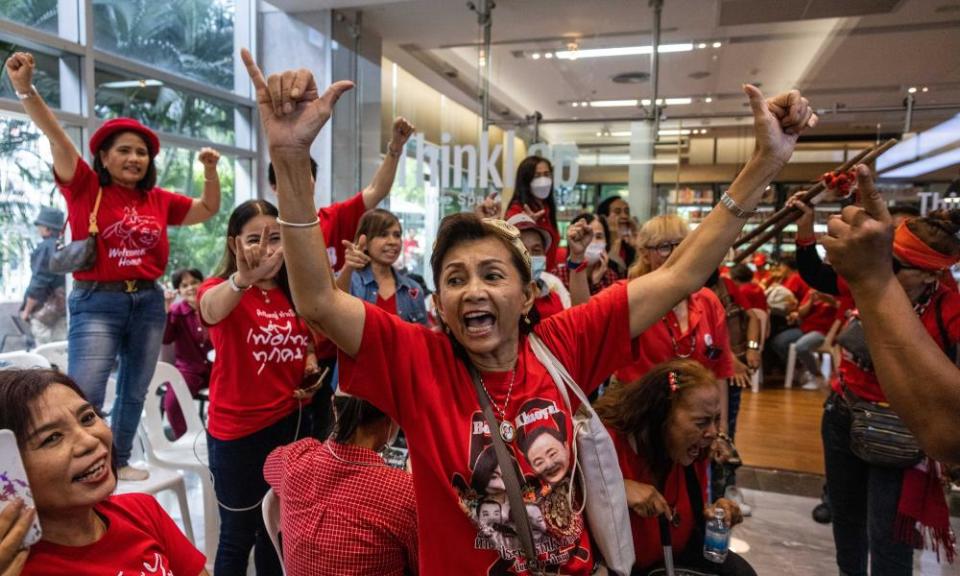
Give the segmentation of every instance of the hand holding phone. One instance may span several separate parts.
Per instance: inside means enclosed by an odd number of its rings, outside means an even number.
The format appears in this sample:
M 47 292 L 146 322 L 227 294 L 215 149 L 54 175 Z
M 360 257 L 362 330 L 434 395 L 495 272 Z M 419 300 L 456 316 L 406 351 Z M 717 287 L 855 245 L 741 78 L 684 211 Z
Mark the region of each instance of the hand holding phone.
M 7 574 L 8 567 L 4 562 L 17 562 L 17 551 L 22 548 L 31 546 L 41 539 L 41 531 L 39 522 L 33 509 L 34 502 L 15 436 L 10 430 L 0 430 L 0 503 L 3 507 L 0 517 L 0 573 Z

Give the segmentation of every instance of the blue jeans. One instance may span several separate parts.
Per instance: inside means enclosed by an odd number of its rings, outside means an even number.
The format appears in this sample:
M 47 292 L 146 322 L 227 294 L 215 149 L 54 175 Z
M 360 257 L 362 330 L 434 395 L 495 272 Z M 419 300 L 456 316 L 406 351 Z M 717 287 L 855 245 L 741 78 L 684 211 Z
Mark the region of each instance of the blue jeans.
M 254 560 L 258 576 L 278 576 L 282 575 L 280 562 L 266 532 L 259 503 L 270 487 L 263 477 L 263 467 L 267 457 L 275 448 L 293 442 L 297 437 L 309 436 L 310 424 L 309 410 L 304 408 L 298 432 L 297 427 L 298 413 L 294 412 L 271 426 L 236 440 L 219 440 L 207 434 L 210 469 L 213 476 L 215 493 L 219 503 L 220 531 L 214 574 L 235 575 L 246 575 L 250 550 L 255 544 Z
M 771 341 L 771 346 L 781 360 L 785 362 L 787 358 L 790 344 L 795 344 L 797 355 L 797 359 L 811 375 L 823 375 L 814 353 L 825 341 L 825 335 L 816 331 L 804 333 L 798 328 L 790 328 L 774 336 Z
M 107 381 L 119 356 L 119 371 L 117 381 L 117 397 L 111 413 L 111 422 L 118 465 L 122 467 L 128 463 L 147 391 L 158 361 L 166 317 L 162 290 L 143 290 L 134 293 L 112 292 L 90 289 L 72 290 L 69 298 L 68 373 L 77 383 L 91 403 L 99 410 L 103 405 Z
M 851 422 L 851 415 L 843 400 L 834 393 L 826 400 L 821 428 L 824 450 L 827 486 L 832 510 L 832 526 L 836 550 L 837 563 L 842 576 L 867 576 L 868 553 L 871 576 L 907 576 L 913 573 L 913 551 L 911 546 L 894 538 L 894 528 L 903 475 L 903 469 L 870 465 L 854 455 L 850 449 L 849 433 Z

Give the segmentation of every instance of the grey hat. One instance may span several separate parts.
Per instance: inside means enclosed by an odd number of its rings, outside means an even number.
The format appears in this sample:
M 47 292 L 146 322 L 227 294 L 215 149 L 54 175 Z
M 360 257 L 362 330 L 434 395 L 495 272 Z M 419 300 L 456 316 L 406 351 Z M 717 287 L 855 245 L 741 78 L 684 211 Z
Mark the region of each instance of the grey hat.
M 51 207 L 44 206 L 40 208 L 40 212 L 35 221 L 34 220 L 34 225 L 38 225 L 45 226 L 52 229 L 58 230 L 64 225 L 64 214 L 61 210 Z

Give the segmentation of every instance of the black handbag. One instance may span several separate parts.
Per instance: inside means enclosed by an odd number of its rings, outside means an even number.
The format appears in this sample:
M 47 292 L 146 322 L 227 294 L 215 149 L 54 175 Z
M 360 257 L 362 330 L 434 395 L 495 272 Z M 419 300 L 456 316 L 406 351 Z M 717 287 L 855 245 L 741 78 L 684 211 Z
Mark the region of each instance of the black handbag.
M 868 401 L 858 397 L 841 382 L 844 399 L 851 415 L 850 440 L 851 451 L 859 458 L 873 465 L 902 468 L 911 468 L 925 456 L 914 436 L 888 404 Z M 941 339 L 946 353 L 950 353 L 951 344 L 942 319 L 942 295 L 935 304 L 935 312 Z M 838 341 L 845 348 L 849 345 L 858 346 L 858 341 L 862 341 L 863 350 L 866 349 L 865 334 L 858 318 L 854 318 L 856 325 L 853 331 L 846 331 L 854 336 L 845 343 Z M 872 368 L 867 349 L 866 360 Z
M 99 231 L 97 223 L 97 216 L 102 196 L 102 188 L 99 187 L 94 207 L 89 217 L 88 237 L 82 240 L 74 241 L 65 245 L 63 241 L 67 222 L 65 222 L 57 241 L 55 250 L 50 257 L 48 267 L 49 271 L 56 274 L 65 274 L 77 271 L 85 271 L 91 269 L 96 261 L 97 247 L 96 242 Z

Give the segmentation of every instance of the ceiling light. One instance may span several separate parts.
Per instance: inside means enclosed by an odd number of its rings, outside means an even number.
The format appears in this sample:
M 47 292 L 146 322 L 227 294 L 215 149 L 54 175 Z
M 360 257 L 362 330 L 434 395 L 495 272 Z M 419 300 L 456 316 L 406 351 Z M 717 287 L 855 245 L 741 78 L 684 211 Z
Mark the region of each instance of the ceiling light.
M 538 52 L 536 52 L 532 54 L 531 57 L 533 60 L 538 60 L 541 58 L 541 54 Z
M 544 58 L 547 59 L 551 59 L 555 56 L 554 55 L 552 52 L 548 52 L 544 54 Z
M 664 129 L 658 131 L 658 136 L 669 136 L 690 135 L 692 130 L 686 129 Z
M 920 90 L 924 93 L 927 93 L 929 90 L 929 88 L 925 86 Z
M 573 107 L 577 107 L 579 106 L 579 102 L 573 102 L 572 105 Z
M 601 108 L 608 107 L 620 107 L 637 106 L 639 102 L 637 99 L 625 99 L 621 100 L 597 100 L 589 102 L 589 106 Z
M 907 89 L 909 94 L 913 94 L 917 92 L 917 88 L 912 86 Z
M 602 131 L 599 131 L 595 133 L 597 137 L 601 137 L 603 136 L 603 132 Z
M 876 166 L 878 171 L 882 173 L 887 169 L 907 162 L 911 162 L 929 155 L 943 148 L 960 142 L 960 113 L 951 118 L 919 134 L 913 138 L 902 141 L 880 156 L 877 160 Z
M 707 46 L 707 44 L 705 43 L 699 43 L 697 46 L 698 49 L 705 49 Z
M 652 45 L 644 46 L 619 47 L 609 48 L 585 49 L 559 51 L 555 53 L 558 59 L 566 59 L 570 60 L 587 58 L 643 55 L 652 53 Z M 680 44 L 663 44 L 658 47 L 658 53 L 672 53 L 693 51 L 693 43 L 682 43 Z
M 712 103 L 713 100 L 712 97 L 706 97 L 704 100 L 705 103 Z
M 612 137 L 628 137 L 631 135 L 631 131 L 615 131 L 608 134 Z
M 960 164 L 960 148 L 956 148 L 947 152 L 915 162 L 882 174 L 880 178 L 910 178 L 915 177 L 948 167 L 953 165 Z
M 722 43 L 718 41 L 712 43 L 712 48 L 720 48 L 722 45 Z
M 587 101 L 581 101 L 580 103 L 581 107 L 585 107 L 589 106 L 589 102 Z

